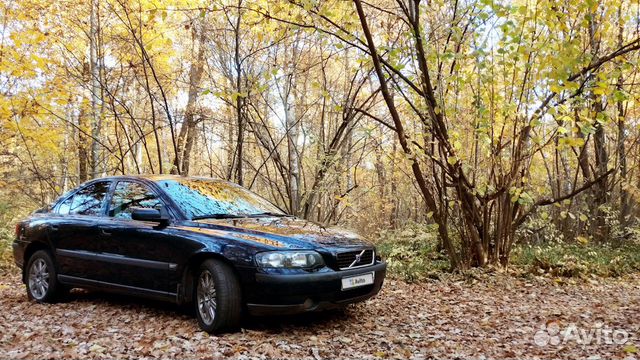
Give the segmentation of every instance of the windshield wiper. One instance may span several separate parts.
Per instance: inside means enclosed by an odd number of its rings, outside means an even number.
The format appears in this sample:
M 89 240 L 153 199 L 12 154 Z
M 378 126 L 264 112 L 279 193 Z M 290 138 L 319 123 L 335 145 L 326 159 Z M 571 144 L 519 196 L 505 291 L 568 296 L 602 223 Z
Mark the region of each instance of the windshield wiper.
M 212 219 L 223 219 L 242 218 L 247 216 L 234 214 L 218 213 L 220 214 L 210 214 L 197 216 L 193 216 L 191 220 Z
M 282 213 L 270 212 L 263 212 L 259 213 L 256 213 L 247 215 L 250 217 L 264 216 L 266 217 L 270 216 L 277 217 L 292 217 L 292 215 Z

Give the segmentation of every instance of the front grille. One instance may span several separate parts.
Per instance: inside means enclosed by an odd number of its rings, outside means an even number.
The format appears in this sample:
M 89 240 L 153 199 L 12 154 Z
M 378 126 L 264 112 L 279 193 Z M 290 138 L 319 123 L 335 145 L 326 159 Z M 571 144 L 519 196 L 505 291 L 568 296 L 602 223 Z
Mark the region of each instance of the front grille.
M 336 256 L 337 267 L 341 270 L 349 269 L 371 265 L 374 263 L 375 257 L 374 250 L 370 249 L 363 250 L 353 251 L 338 253 Z M 355 260 L 359 257 L 359 261 Z

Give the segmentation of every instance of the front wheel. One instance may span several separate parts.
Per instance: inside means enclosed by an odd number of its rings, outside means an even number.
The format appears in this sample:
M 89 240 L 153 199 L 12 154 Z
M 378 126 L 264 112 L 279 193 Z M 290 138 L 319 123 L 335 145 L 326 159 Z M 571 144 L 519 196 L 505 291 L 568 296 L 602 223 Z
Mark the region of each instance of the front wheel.
M 211 333 L 218 333 L 227 330 L 233 330 L 239 327 L 241 316 L 241 288 L 238 280 L 230 266 L 220 261 L 211 259 L 203 262 L 199 267 L 195 278 L 194 295 L 194 301 L 196 314 L 199 325 L 204 331 Z
M 43 302 L 50 303 L 59 300 L 65 292 L 64 286 L 57 281 L 56 270 L 52 259 L 49 253 L 44 250 L 38 250 L 29 259 L 26 271 L 26 285 L 27 293 L 29 298 L 38 302 Z

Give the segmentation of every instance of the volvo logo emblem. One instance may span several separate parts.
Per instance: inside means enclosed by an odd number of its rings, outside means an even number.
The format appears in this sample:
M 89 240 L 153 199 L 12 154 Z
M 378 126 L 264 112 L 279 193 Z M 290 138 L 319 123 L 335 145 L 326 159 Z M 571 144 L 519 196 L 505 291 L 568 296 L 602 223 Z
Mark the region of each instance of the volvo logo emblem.
M 355 258 L 354 261 L 349 265 L 349 269 L 350 268 L 354 266 L 359 263 L 360 263 L 361 259 L 361 258 L 364 254 L 366 250 L 362 250 L 360 253 L 355 255 Z

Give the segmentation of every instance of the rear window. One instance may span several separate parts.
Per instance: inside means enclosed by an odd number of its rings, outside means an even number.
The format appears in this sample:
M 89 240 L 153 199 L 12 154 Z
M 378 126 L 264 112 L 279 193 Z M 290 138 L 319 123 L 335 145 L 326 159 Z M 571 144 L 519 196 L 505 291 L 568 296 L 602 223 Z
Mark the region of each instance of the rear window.
M 57 213 L 65 215 L 67 214 L 78 215 L 100 215 L 102 212 L 104 201 L 109 189 L 110 183 L 105 181 L 91 184 L 81 189 L 72 196 L 61 203 L 58 207 Z

